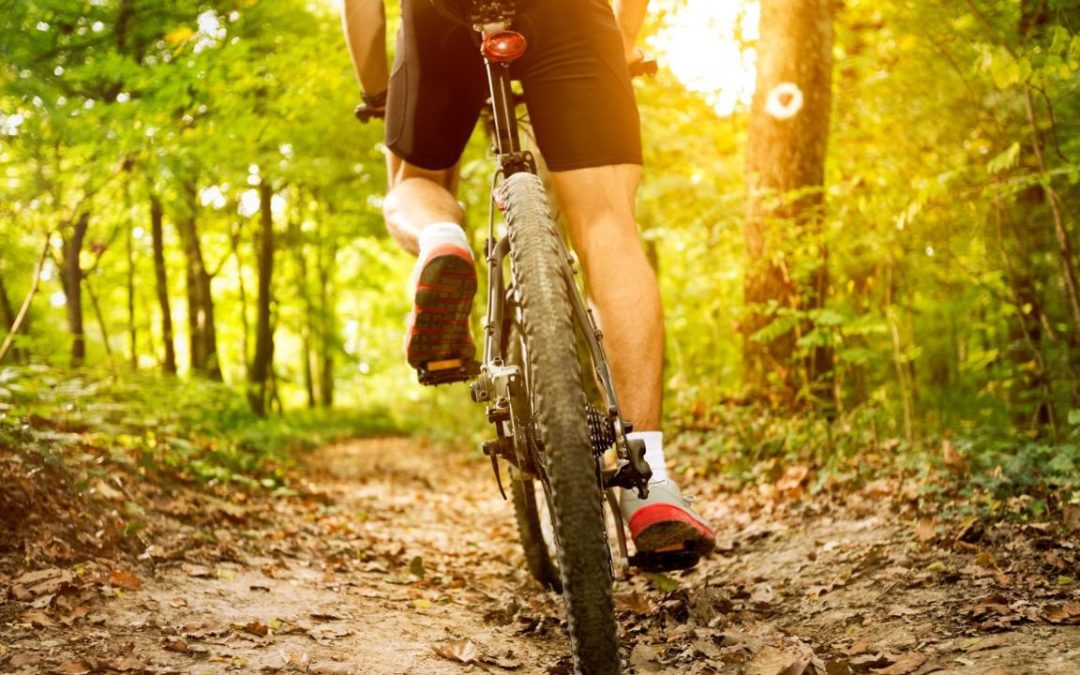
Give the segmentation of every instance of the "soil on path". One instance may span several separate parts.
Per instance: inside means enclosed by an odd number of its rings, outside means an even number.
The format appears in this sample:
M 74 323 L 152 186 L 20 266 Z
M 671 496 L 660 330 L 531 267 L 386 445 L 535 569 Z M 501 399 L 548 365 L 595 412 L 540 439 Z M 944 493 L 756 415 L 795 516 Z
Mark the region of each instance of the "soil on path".
M 529 580 L 516 539 L 512 507 L 501 499 L 489 469 L 471 453 L 447 454 L 407 439 L 376 439 L 326 447 L 308 456 L 299 496 L 214 498 L 183 490 L 161 495 L 138 562 L 97 557 L 69 567 L 21 570 L 8 558 L 0 570 L 0 672 L 63 672 L 565 673 L 571 670 L 561 600 Z M 698 508 L 719 527 L 719 552 L 690 572 L 661 575 L 635 574 L 615 586 L 624 662 L 630 672 L 743 673 L 758 675 L 977 673 L 981 674 L 1080 673 L 1080 592 L 1075 581 L 1079 552 L 1075 542 L 1052 536 L 1045 526 L 955 532 L 908 516 L 902 500 L 881 485 L 835 503 L 798 494 L 727 494 L 697 482 Z

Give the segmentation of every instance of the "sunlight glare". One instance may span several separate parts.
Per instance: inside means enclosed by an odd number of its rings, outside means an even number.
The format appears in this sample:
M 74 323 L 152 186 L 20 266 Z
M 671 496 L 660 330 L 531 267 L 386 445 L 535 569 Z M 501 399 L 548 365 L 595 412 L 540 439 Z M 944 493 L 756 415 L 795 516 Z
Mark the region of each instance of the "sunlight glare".
M 756 52 L 745 44 L 757 41 L 760 6 L 755 0 L 686 0 L 685 4 L 668 3 L 669 12 L 663 28 L 648 41 L 649 47 L 657 52 L 661 60 L 688 90 L 702 94 L 720 116 L 730 116 L 739 105 L 748 105 L 754 92 Z

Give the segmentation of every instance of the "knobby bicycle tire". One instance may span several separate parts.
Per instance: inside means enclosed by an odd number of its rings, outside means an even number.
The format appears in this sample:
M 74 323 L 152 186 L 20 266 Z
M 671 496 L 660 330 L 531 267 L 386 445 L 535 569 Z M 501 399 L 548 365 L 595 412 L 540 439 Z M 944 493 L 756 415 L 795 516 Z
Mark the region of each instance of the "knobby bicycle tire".
M 558 544 L 558 563 L 576 671 L 591 675 L 619 673 L 620 667 L 614 616 L 607 535 L 586 417 L 586 403 L 576 345 L 569 283 L 563 271 L 566 263 L 559 235 L 551 216 L 541 180 L 533 174 L 517 173 L 502 182 L 511 247 L 511 268 L 520 306 L 528 382 L 531 389 L 534 417 L 544 452 L 547 480 L 542 482 L 550 497 Z

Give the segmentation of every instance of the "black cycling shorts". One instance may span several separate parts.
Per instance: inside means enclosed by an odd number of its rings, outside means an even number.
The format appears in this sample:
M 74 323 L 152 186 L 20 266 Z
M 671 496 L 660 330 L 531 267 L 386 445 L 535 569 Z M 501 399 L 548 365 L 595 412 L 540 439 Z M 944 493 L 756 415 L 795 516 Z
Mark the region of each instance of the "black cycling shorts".
M 540 150 L 550 170 L 559 171 L 618 164 L 642 164 L 640 122 L 620 35 L 608 0 L 533 0 L 519 3 L 512 27 L 524 35 L 529 46 L 524 56 L 511 65 L 511 75 L 522 82 L 527 107 Z M 415 166 L 433 170 L 449 168 L 459 160 L 490 91 L 475 31 L 438 13 L 429 0 L 402 0 L 402 23 L 389 83 L 386 119 L 386 144 L 393 152 Z

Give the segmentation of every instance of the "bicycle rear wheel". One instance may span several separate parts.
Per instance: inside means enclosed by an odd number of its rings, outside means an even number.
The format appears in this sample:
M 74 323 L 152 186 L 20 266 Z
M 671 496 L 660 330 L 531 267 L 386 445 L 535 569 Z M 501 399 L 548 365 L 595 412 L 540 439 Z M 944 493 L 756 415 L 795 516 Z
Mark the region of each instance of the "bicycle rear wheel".
M 613 609 L 610 555 L 599 487 L 586 416 L 586 404 L 574 332 L 573 315 L 563 250 L 539 177 L 519 172 L 502 182 L 511 245 L 511 269 L 520 307 L 526 376 L 531 395 L 532 411 L 542 457 L 538 457 L 539 477 L 554 515 L 557 556 L 576 671 L 590 674 L 619 673 L 620 667 Z

